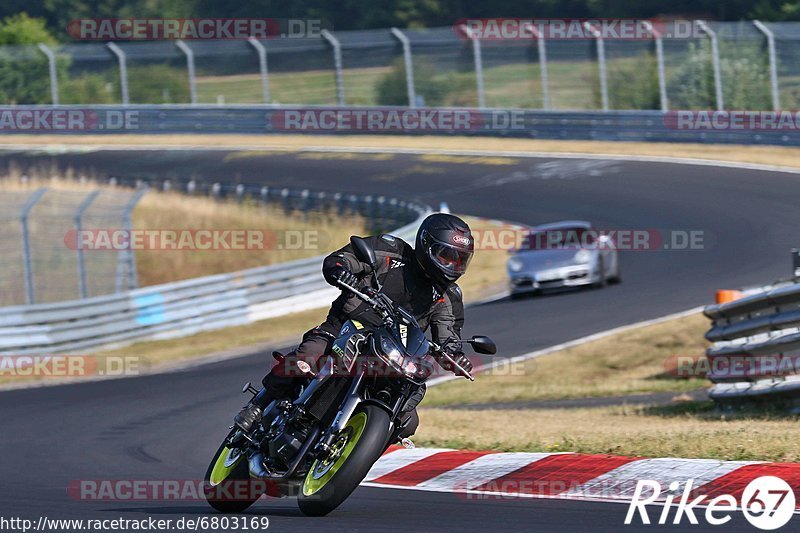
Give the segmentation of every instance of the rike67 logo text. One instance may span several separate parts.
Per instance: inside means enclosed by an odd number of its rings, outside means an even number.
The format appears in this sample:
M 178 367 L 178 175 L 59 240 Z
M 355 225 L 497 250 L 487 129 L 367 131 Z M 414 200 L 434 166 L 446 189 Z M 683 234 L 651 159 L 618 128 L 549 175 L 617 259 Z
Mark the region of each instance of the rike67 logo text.
M 702 516 L 709 525 L 723 525 L 730 521 L 733 513 L 740 511 L 751 525 L 762 530 L 776 530 L 787 524 L 794 514 L 795 508 L 795 495 L 791 486 L 782 479 L 774 476 L 763 476 L 751 481 L 744 490 L 740 502 L 731 494 L 720 495 L 709 500 L 707 495 L 692 495 L 694 480 L 687 481 L 681 494 L 677 494 L 680 484 L 677 480 L 669 485 L 666 497 L 662 499 L 662 487 L 659 482 L 651 480 L 638 480 L 624 523 L 629 526 L 634 520 L 637 514 L 642 524 L 652 524 L 647 506 L 661 504 L 661 509 L 655 523 L 662 525 L 667 524 L 672 514 L 671 524 L 679 525 L 685 520 L 694 525 L 699 523 L 698 516 Z

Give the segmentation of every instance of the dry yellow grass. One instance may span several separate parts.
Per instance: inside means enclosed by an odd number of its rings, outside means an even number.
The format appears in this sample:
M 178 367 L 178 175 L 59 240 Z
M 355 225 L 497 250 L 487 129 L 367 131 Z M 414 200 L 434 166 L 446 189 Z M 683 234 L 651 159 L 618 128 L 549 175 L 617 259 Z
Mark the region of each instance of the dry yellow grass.
M 474 383 L 467 383 L 460 380 L 446 383 L 430 390 L 425 400 L 427 406 L 471 403 L 479 399 L 483 403 L 589 397 L 656 392 L 693 390 L 708 384 L 704 378 L 678 379 L 668 371 L 675 355 L 702 356 L 708 344 L 703 335 L 709 326 L 708 318 L 698 314 L 627 331 L 535 359 L 494 374 L 479 375 Z
M 482 249 L 479 245 L 467 271 L 467 272 L 458 282 L 462 290 L 466 301 L 473 301 L 507 290 L 507 282 L 506 263 L 508 256 L 506 250 Z M 501 231 L 516 232 L 512 227 L 504 224 L 498 224 L 482 219 L 466 216 L 462 216 L 468 224 L 475 235 L 481 235 L 488 231 Z
M 261 266 L 321 255 L 345 245 L 351 235 L 366 233 L 366 221 L 360 216 L 339 217 L 320 214 L 286 214 L 278 207 L 265 208 L 254 202 L 217 201 L 203 197 L 190 197 L 176 193 L 151 193 L 146 194 L 134 211 L 133 228 L 146 230 L 177 229 L 253 230 L 264 235 L 264 243 L 276 243 L 265 250 L 176 250 L 136 251 L 137 269 L 141 285 L 150 285 Z
M 311 146 L 393 148 L 413 148 L 455 150 L 467 149 L 497 152 L 499 156 L 504 152 L 522 151 L 529 152 L 565 152 L 599 154 L 638 155 L 665 157 L 683 157 L 795 167 L 800 167 L 800 148 L 770 146 L 717 145 L 713 144 L 620 142 L 602 141 L 571 141 L 448 136 L 334 136 L 280 135 L 261 136 L 247 135 L 161 135 L 155 136 L 127 134 L 123 135 L 93 135 L 71 136 L 45 135 L 18 135 L 4 144 L 66 145 L 75 144 L 94 144 L 168 146 L 240 146 L 284 148 L 289 151 L 302 149 Z
M 683 410 L 680 406 L 661 410 L 640 406 L 575 409 L 509 410 L 472 411 L 422 408 L 420 413 L 421 424 L 415 440 L 418 445 L 485 450 L 598 453 L 652 457 L 712 458 L 726 460 L 800 461 L 800 450 L 796 445 L 797 417 L 726 416 L 712 411 L 710 406 L 690 404 Z

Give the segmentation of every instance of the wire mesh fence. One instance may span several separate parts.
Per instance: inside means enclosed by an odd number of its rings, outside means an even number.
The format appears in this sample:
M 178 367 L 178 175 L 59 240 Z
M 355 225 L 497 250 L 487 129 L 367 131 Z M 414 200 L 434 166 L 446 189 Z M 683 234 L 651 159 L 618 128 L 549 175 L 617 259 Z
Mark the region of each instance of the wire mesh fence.
M 356 217 L 370 233 L 380 233 L 404 226 L 417 218 L 427 207 L 419 204 L 381 195 L 360 195 L 199 180 L 150 182 L 133 178 L 111 178 L 106 186 L 89 185 L 75 189 L 53 188 L 49 185 L 35 189 L 10 185 L 0 195 L 0 306 L 56 302 L 123 292 L 138 286 L 137 261 L 147 272 L 161 261 L 162 254 L 182 254 L 187 261 L 204 258 L 207 262 L 222 249 L 237 259 L 247 255 L 261 266 L 265 256 L 241 249 L 240 243 L 225 240 L 232 230 L 246 230 L 260 235 L 272 253 L 300 253 L 307 244 L 311 253 L 318 255 L 320 242 L 308 243 L 304 224 L 329 224 Z M 220 206 L 230 203 L 260 208 L 250 212 L 250 216 L 259 211 L 275 216 L 273 229 L 260 226 L 241 228 L 236 225 L 175 228 L 134 224 L 133 211 L 146 191 L 160 191 L 206 197 L 219 201 Z M 151 216 L 154 204 L 140 206 Z M 148 279 L 141 279 L 141 285 L 148 285 Z M 328 238 L 322 233 L 313 239 Z
M 141 194 L 132 189 L 105 190 L 57 190 L 46 188 L 24 191 L 4 191 L 0 198 L 0 306 L 53 302 L 119 292 L 137 286 L 132 253 L 121 250 L 105 250 L 101 252 L 84 253 L 77 235 L 83 231 L 130 228 L 130 213 Z
M 167 41 L 68 44 L 59 46 L 0 46 L 0 104 L 50 104 L 57 100 L 62 104 L 178 104 L 375 105 L 489 107 L 567 110 L 624 109 L 734 109 L 738 110 L 791 109 L 800 103 L 800 23 L 695 22 L 694 31 L 682 36 L 651 34 L 643 38 L 627 39 L 584 35 L 574 38 L 531 37 L 502 40 L 476 35 L 476 43 L 458 27 L 322 32 L 322 36 L 287 37 L 263 40 Z

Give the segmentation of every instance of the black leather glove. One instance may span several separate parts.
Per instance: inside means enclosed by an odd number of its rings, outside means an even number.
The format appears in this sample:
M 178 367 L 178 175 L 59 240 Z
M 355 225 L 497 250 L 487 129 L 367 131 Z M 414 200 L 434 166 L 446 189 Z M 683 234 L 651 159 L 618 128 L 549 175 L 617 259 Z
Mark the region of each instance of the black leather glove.
M 327 279 L 328 283 L 336 287 L 341 287 L 338 283 L 343 283 L 355 288 L 357 282 L 357 278 L 350 270 L 343 266 L 336 266 L 330 273 Z
M 463 353 L 458 353 L 454 354 L 449 354 L 455 361 L 461 367 L 468 372 L 471 372 L 473 368 L 472 364 L 468 357 Z M 446 370 L 451 371 L 456 371 L 456 367 L 446 359 L 442 358 L 439 361 L 440 365 Z

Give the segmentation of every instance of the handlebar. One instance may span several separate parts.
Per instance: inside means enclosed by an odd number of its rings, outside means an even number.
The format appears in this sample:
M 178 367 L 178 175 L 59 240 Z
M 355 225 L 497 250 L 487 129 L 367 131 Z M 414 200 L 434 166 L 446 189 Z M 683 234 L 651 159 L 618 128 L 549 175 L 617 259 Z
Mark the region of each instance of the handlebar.
M 453 357 L 449 354 L 440 346 L 432 341 L 429 341 L 431 346 L 440 358 L 445 359 L 454 369 L 454 373 L 470 380 L 470 381 L 474 381 L 474 376 L 460 365 L 456 361 Z

